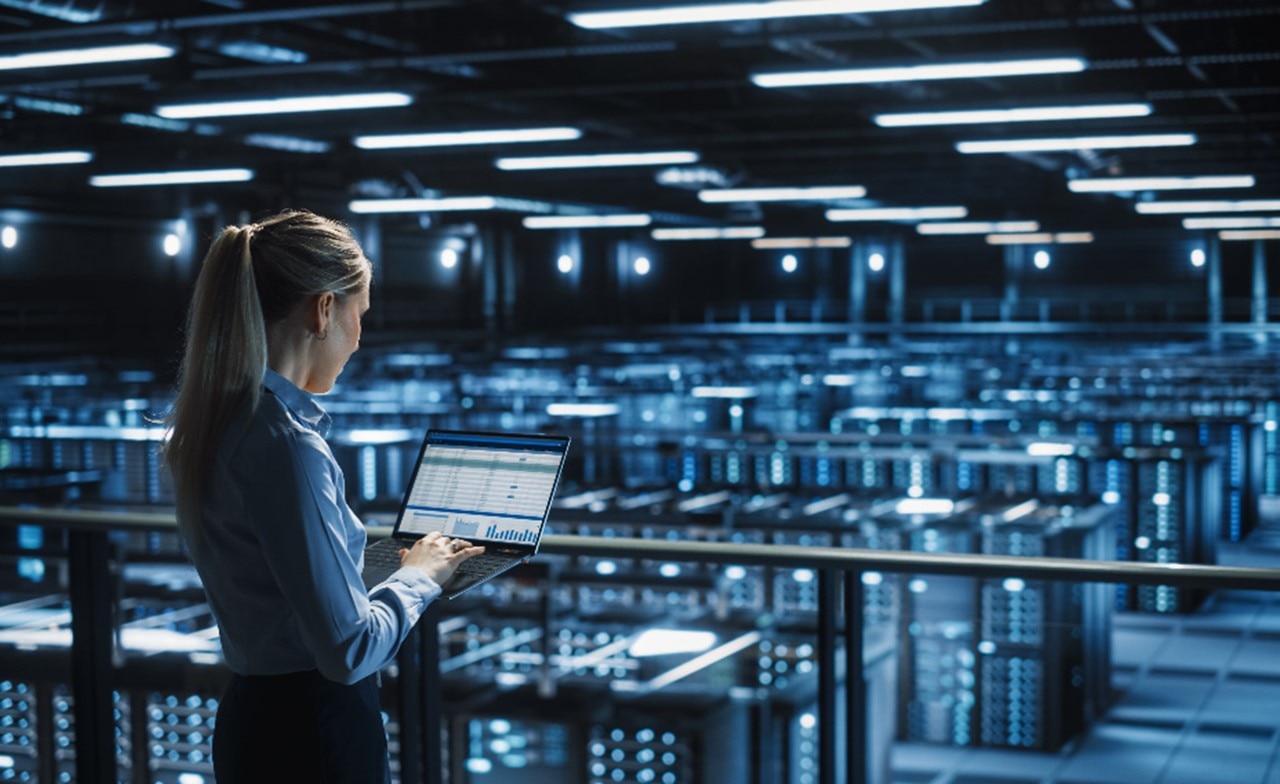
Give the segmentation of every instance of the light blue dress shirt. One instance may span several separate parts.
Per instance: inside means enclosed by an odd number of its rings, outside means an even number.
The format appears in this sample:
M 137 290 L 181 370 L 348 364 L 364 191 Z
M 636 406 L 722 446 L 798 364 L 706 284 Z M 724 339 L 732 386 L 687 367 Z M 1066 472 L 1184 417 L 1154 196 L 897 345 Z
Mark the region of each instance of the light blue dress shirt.
M 367 531 L 345 501 L 343 474 L 325 440 L 330 420 L 317 401 L 268 368 L 258 409 L 230 426 L 219 448 L 213 470 L 203 489 L 199 520 L 182 520 L 181 529 L 219 626 L 225 661 L 233 671 L 245 675 L 271 675 L 315 669 L 331 680 L 352 684 L 377 671 L 392 660 L 408 632 L 441 589 L 423 571 L 405 566 L 369 592 L 360 579 Z

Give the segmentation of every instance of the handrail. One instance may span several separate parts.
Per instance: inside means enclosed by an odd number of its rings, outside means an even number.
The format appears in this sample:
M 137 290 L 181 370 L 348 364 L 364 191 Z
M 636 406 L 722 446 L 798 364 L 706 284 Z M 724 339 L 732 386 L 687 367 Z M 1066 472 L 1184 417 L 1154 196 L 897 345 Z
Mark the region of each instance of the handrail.
M 545 535 L 539 551 L 549 554 L 611 558 L 633 558 L 861 572 L 923 573 L 997 579 L 1011 577 L 1087 582 L 1144 584 L 1202 588 L 1280 591 L 1280 569 L 1189 564 L 1159 564 L 1044 557 L 1030 557 L 972 554 L 949 554 L 790 545 L 655 540 L 564 535 Z M 104 527 L 139 530 L 176 530 L 176 519 L 172 513 L 122 512 L 0 506 L 0 525 L 34 524 L 59 526 L 75 530 L 100 531 Z M 390 530 L 382 526 L 370 526 L 371 537 L 385 537 Z

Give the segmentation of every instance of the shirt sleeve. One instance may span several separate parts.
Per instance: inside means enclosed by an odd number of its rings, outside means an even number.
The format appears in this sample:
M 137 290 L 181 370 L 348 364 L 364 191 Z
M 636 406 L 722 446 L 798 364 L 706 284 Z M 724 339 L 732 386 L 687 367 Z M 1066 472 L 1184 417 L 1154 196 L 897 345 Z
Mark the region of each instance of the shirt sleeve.
M 354 683 L 372 674 L 390 662 L 415 622 L 441 591 L 422 570 L 404 567 L 367 593 L 356 563 L 347 548 L 347 526 L 357 524 L 339 484 L 340 473 L 325 442 L 316 434 L 285 430 L 237 468 L 246 491 L 246 507 L 265 559 L 284 597 L 296 613 L 302 633 L 322 675 L 337 682 Z

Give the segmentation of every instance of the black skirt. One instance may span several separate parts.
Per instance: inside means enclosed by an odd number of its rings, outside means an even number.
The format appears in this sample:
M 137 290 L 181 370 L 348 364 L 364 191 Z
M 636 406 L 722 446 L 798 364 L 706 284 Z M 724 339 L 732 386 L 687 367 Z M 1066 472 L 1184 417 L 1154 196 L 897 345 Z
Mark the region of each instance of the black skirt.
M 289 781 L 322 782 L 326 784 L 390 784 L 387 742 L 380 711 L 376 675 L 349 686 L 325 679 L 316 670 L 275 676 L 232 676 L 217 710 L 213 741 L 214 772 L 218 784 L 248 784 Z

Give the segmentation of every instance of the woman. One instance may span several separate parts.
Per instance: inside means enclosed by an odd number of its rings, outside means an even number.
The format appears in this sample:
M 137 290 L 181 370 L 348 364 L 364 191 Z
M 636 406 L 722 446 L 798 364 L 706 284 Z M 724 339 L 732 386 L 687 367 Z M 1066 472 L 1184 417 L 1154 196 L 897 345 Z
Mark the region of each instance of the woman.
M 218 709 L 213 749 L 215 775 L 224 784 L 259 781 L 389 782 L 389 764 L 375 678 L 459 563 L 484 549 L 432 534 L 402 552 L 402 568 L 368 593 L 360 578 L 367 532 L 344 500 L 344 477 L 325 440 L 330 418 L 311 396 L 328 392 L 359 344 L 362 316 L 368 309 L 371 265 L 346 227 L 306 211 L 285 211 L 259 223 L 223 229 L 202 264 L 189 311 L 185 352 L 164 455 L 174 476 L 180 530 L 201 578 L 220 632 L 225 661 L 233 674 Z

